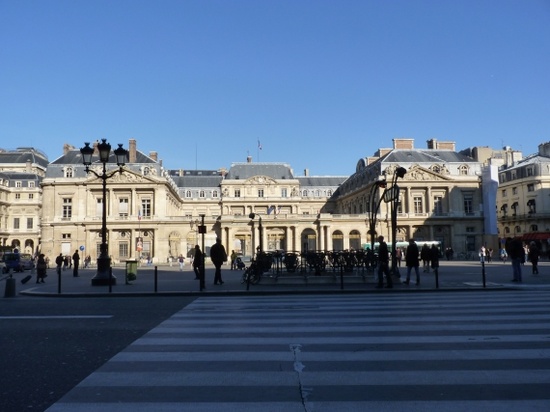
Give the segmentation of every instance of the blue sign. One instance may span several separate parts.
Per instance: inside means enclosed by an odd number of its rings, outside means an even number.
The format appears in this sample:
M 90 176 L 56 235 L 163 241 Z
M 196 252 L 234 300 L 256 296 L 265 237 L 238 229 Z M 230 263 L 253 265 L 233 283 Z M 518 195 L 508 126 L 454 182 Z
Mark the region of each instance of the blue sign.
M 85 249 L 86 248 L 82 245 L 82 247 L 81 245 L 79 249 L 81 250 L 79 251 L 84 251 Z

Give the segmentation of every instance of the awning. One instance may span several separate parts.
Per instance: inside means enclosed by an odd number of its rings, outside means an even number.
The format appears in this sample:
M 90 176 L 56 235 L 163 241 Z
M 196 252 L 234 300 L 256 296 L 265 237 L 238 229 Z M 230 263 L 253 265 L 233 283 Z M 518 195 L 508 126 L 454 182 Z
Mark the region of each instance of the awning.
M 531 232 L 533 233 L 528 233 L 523 235 L 522 238 L 523 241 L 540 240 L 545 240 L 550 239 L 550 232 Z

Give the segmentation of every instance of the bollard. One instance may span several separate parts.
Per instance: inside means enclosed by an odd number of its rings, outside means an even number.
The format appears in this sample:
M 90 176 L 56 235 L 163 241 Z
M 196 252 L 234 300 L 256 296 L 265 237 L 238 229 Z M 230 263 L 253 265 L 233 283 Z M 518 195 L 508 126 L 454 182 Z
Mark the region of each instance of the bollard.
M 10 276 L 10 277 L 6 279 L 5 294 L 4 298 L 5 297 L 15 297 L 16 293 L 16 283 L 15 279 Z
M 158 291 L 158 266 L 155 266 L 154 271 L 154 292 L 157 293 Z

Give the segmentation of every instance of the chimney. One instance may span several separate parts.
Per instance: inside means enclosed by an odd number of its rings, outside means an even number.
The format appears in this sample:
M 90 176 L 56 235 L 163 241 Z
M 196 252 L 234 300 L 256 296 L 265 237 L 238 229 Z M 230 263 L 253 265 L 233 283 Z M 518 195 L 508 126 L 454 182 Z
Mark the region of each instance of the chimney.
M 394 138 L 393 141 L 393 148 L 396 149 L 401 149 L 410 150 L 414 149 L 414 139 L 408 138 Z
M 67 155 L 72 148 L 72 146 L 66 143 L 63 146 L 63 154 L 66 155 Z
M 304 169 L 304 176 L 307 177 L 309 176 L 309 169 Z
M 437 140 L 435 139 L 431 139 L 427 141 L 427 148 L 430 149 L 437 149 Z
M 158 153 L 156 151 L 152 151 L 149 153 L 149 157 L 155 161 L 156 163 L 158 160 Z
M 252 157 L 251 156 L 247 156 L 247 163 L 252 163 Z
M 137 157 L 137 147 L 136 140 L 134 139 L 130 139 L 129 142 L 129 163 L 136 163 Z

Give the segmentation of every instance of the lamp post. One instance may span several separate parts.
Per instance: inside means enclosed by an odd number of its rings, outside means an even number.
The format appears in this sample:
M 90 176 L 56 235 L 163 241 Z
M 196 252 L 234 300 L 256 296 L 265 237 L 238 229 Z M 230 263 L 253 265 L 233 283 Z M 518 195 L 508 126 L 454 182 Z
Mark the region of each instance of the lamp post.
M 107 174 L 107 164 L 109 160 L 111 151 L 111 145 L 104 139 L 103 139 L 97 146 L 99 154 L 99 161 L 102 165 L 102 172 L 97 174 L 96 170 L 90 169 L 94 152 L 94 148 L 90 147 L 90 143 L 86 142 L 84 147 L 80 149 L 82 156 L 82 161 L 85 167 L 86 172 L 94 174 L 96 177 L 102 180 L 102 220 L 100 254 L 97 260 L 97 273 L 92 279 L 92 285 L 97 286 L 112 285 L 116 284 L 116 278 L 111 275 L 111 260 L 108 253 L 107 234 L 107 215 L 106 182 L 110 178 L 117 172 L 122 173 L 126 160 L 128 152 L 119 144 L 117 149 L 114 150 L 117 165 L 119 169 Z
M 406 173 L 406 169 L 402 167 L 398 167 L 395 171 L 392 180 L 392 186 L 384 190 L 383 198 L 385 202 L 391 204 L 391 215 L 392 237 L 391 258 L 392 256 L 392 267 L 391 272 L 393 276 L 399 276 L 399 273 L 397 265 L 396 250 L 397 219 L 397 210 L 399 202 L 399 187 L 397 184 L 397 178 L 403 178 Z
M 254 219 L 257 215 L 259 219 L 259 227 L 258 225 L 259 231 L 259 251 L 260 253 L 263 252 L 263 234 L 262 219 L 260 215 L 259 214 L 251 213 L 250 212 L 249 217 L 250 219 Z

